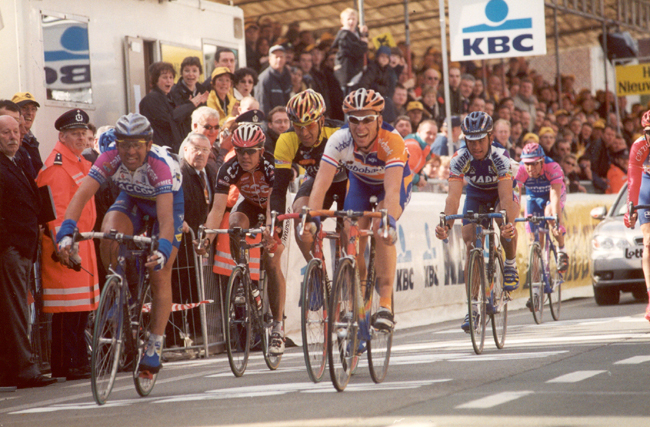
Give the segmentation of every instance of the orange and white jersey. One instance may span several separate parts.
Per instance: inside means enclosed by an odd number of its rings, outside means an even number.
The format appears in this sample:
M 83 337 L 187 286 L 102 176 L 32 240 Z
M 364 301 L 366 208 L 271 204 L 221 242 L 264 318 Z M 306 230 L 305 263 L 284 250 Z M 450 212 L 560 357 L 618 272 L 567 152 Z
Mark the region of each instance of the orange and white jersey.
M 387 123 L 383 123 L 376 139 L 369 153 L 365 154 L 357 150 L 348 126 L 344 126 L 330 137 L 323 153 L 322 160 L 336 167 L 342 166 L 365 183 L 373 185 L 383 185 L 385 170 L 392 167 L 403 167 L 403 177 L 411 176 L 411 172 L 408 163 L 409 155 L 402 138 L 394 128 Z

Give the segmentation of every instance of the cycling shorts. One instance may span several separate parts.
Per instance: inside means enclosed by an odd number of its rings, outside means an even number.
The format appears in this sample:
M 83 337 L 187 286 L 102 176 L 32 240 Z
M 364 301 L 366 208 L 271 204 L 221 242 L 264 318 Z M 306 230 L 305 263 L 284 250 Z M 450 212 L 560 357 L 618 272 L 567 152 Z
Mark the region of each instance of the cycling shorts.
M 376 195 L 378 203 L 385 199 L 385 192 L 384 185 L 375 185 L 364 182 L 357 178 L 353 173 L 348 174 L 348 188 L 344 204 L 344 210 L 365 211 L 370 211 L 372 207 L 369 198 Z M 403 210 L 409 202 L 411 197 L 412 187 L 411 176 L 409 175 L 402 183 L 400 190 L 400 206 Z
M 549 198 L 543 197 L 533 197 L 528 194 L 527 201 L 525 207 L 525 215 L 544 216 L 546 207 L 550 202 Z M 526 221 L 525 228 L 528 233 L 536 233 L 538 228 L 538 224 L 534 224 Z M 562 210 L 564 206 L 561 200 L 560 205 L 560 209 Z M 560 226 L 560 230 L 564 230 L 564 227 Z
M 265 225 L 266 214 L 267 212 L 266 207 L 263 207 L 256 203 L 250 201 L 241 196 L 231 210 L 231 215 L 237 212 L 242 213 L 248 217 L 249 223 L 249 228 L 255 228 L 259 225 Z
M 145 215 L 156 219 L 153 230 L 153 236 L 159 236 L 159 225 L 157 218 L 156 204 L 155 200 L 148 200 L 134 197 L 122 191 L 118 196 L 115 202 L 108 210 L 108 212 L 117 211 L 122 213 L 129 217 L 133 226 L 133 235 L 144 233 L 145 219 Z M 174 247 L 179 248 L 182 238 L 182 229 L 184 218 L 184 198 L 182 186 L 178 191 L 173 192 L 174 237 L 172 243 Z
M 347 180 L 337 182 L 333 182 L 327 192 L 324 200 L 323 209 L 330 209 L 334 202 L 334 196 L 337 195 L 337 209 L 341 209 L 346 196 L 347 184 Z M 299 189 L 293 202 L 302 197 L 309 197 L 311 193 L 315 179 L 311 177 L 307 177 Z
M 643 173 L 641 183 L 639 194 L 638 205 L 646 205 L 650 204 L 650 175 L 647 173 Z M 650 210 L 646 209 L 638 209 L 638 219 L 641 225 L 642 224 L 650 223 Z
M 499 196 L 498 189 L 486 190 L 478 189 L 468 186 L 463 211 L 464 215 L 471 211 L 475 213 L 489 213 L 492 207 L 496 213 L 499 202 Z M 513 201 L 520 203 L 517 194 L 513 191 Z M 481 223 L 483 227 L 487 227 L 490 222 L 486 219 Z M 471 222 L 463 218 L 463 225 L 471 224 Z

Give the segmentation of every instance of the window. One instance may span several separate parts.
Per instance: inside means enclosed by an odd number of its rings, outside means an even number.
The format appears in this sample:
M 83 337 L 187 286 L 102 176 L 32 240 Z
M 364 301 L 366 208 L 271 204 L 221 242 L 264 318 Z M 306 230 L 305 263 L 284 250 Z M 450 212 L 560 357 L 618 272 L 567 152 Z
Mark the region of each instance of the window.
M 43 14 L 42 19 L 45 80 L 48 100 L 92 104 L 92 96 L 88 32 L 88 23 L 81 20 Z

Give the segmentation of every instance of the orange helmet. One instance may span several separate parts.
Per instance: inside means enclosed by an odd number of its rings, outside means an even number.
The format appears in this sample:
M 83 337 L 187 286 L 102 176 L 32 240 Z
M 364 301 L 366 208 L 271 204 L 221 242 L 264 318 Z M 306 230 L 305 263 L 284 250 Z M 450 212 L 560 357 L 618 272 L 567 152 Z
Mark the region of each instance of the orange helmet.
M 233 133 L 232 140 L 233 145 L 238 148 L 262 148 L 266 138 L 264 132 L 260 126 L 250 123 L 241 123 Z
M 307 125 L 321 118 L 326 110 L 325 102 L 321 94 L 318 93 L 311 89 L 308 89 L 293 96 L 287 104 L 286 108 L 289 119 L 293 122 L 303 125 Z
M 381 94 L 371 89 L 360 88 L 352 92 L 345 97 L 342 107 L 344 113 L 347 114 L 357 111 L 370 110 L 380 113 L 384 110 L 385 102 Z

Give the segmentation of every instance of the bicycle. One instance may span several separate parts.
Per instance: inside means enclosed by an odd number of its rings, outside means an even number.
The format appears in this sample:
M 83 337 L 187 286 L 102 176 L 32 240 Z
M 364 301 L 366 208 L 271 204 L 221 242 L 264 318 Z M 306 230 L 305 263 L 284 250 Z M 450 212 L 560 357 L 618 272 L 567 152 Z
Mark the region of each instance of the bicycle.
M 505 211 L 485 213 L 474 213 L 469 210 L 466 214 L 446 215 L 443 211 L 440 215 L 440 225 L 446 227 L 448 220 L 463 219 L 472 223 L 476 224 L 475 231 L 476 240 L 469 254 L 467 279 L 466 286 L 469 322 L 469 328 L 473 349 L 476 354 L 481 354 L 483 350 L 487 325 L 487 317 L 489 316 L 496 348 L 500 349 L 504 348 L 507 326 L 507 304 L 510 299 L 509 293 L 503 289 L 503 271 L 504 267 L 502 251 L 499 243 L 498 232 L 499 228 L 494 226 L 495 219 L 505 219 L 506 215 Z M 487 227 L 482 226 L 485 220 L 489 221 Z
M 265 231 L 265 227 L 244 229 L 237 227 L 226 229 L 210 229 L 200 226 L 198 234 L 199 250 L 207 234 L 228 234 L 231 239 L 231 253 L 236 265 L 229 278 L 226 291 L 226 303 L 224 319 L 225 341 L 229 364 L 233 373 L 237 377 L 241 377 L 246 369 L 251 348 L 251 344 L 257 335 L 261 336 L 263 357 L 267 366 L 270 370 L 277 370 L 283 355 L 272 355 L 269 351 L 273 320 L 268 300 L 267 278 L 263 264 L 260 264 L 259 279 L 256 284 L 251 278 L 249 262 L 249 250 L 255 248 L 263 248 L 263 243 L 248 243 L 247 237 L 254 238 Z M 233 241 L 239 241 L 239 247 L 235 248 Z
M 557 250 L 551 239 L 547 221 L 553 221 L 557 224 L 558 216 L 539 216 L 529 215 L 523 218 L 516 218 L 514 222 L 528 222 L 537 225 L 537 230 L 534 234 L 534 241 L 530 244 L 528 269 L 526 277 L 526 282 L 529 288 L 530 298 L 530 309 L 537 324 L 541 324 L 543 320 L 543 311 L 546 295 L 548 295 L 548 302 L 552 317 L 556 321 L 560 319 L 561 301 L 561 285 L 563 281 L 562 275 L 557 269 Z
M 95 238 L 113 240 L 119 244 L 119 252 L 116 265 L 109 267 L 109 273 L 102 291 L 98 308 L 95 313 L 94 329 L 92 338 L 91 363 L 91 386 L 94 400 L 100 405 L 105 404 L 112 390 L 120 364 L 124 364 L 123 356 L 134 360 L 133 377 L 136 390 L 141 397 L 149 396 L 159 374 L 142 373 L 138 371 L 140 360 L 144 353 L 144 347 L 148 340 L 151 319 L 150 310 L 152 301 L 148 270 L 145 266 L 148 257 L 157 249 L 158 243 L 156 237 L 134 236 L 128 235 L 112 230 L 108 233 L 92 232 L 74 233 L 73 242 L 78 242 Z M 133 277 L 137 273 L 138 283 L 134 286 L 128 283 L 127 277 Z M 131 274 L 127 276 L 127 268 Z
M 344 256 L 339 259 L 335 271 L 330 298 L 327 345 L 331 380 L 337 391 L 343 391 L 347 385 L 356 365 L 356 357 L 367 351 L 371 378 L 376 384 L 381 382 L 386 378 L 391 351 L 393 331 L 375 329 L 372 325 L 379 307 L 379 293 L 376 286 L 375 263 L 375 243 L 372 230 L 359 230 L 358 221 L 361 217 L 382 218 L 384 237 L 388 232 L 388 212 L 384 209 L 378 212 L 340 211 L 318 211 L 321 216 L 326 212 L 330 216 L 349 220 L 351 224 L 347 232 L 347 244 L 344 250 Z M 365 282 L 361 282 L 356 259 L 357 255 L 359 238 L 370 235 L 370 254 Z

